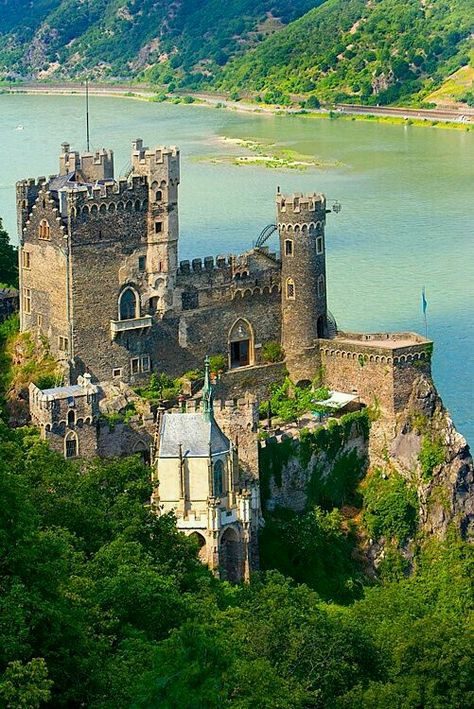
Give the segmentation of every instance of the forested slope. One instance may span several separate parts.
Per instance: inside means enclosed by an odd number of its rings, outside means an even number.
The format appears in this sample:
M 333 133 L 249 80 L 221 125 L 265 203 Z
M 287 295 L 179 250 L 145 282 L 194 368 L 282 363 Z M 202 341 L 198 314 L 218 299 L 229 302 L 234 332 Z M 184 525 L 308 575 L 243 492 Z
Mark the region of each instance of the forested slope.
M 367 104 L 419 101 L 439 87 L 447 77 L 469 63 L 474 27 L 474 4 L 469 0 L 231 0 L 93 0 L 43 0 L 33 3 L 26 0 L 4 0 L 0 5 L 0 76 L 61 80 L 88 76 L 104 80 L 133 80 L 150 82 L 160 88 L 202 90 L 216 89 L 235 94 L 258 96 L 269 102 L 285 104 L 314 94 L 320 100 L 353 101 Z
M 469 53 L 472 46 L 470 35 L 474 30 L 474 5 L 471 0 L 370 0 L 329 0 L 324 5 L 308 13 L 254 50 L 228 64 L 218 82 L 219 87 L 229 90 L 253 90 L 265 94 L 268 90 L 282 103 L 289 94 L 316 92 L 319 99 L 371 103 L 388 103 L 420 94 L 425 95 L 448 75 L 469 62 Z
M 136 77 L 153 66 L 152 79 L 173 74 L 183 76 L 201 69 L 209 77 L 232 56 L 238 54 L 315 6 L 319 0 L 176 0 L 88 0 L 42 0 L 32 3 L 27 0 L 4 0 L 0 4 L 0 63 L 5 71 L 42 78 L 76 77 L 93 68 L 95 76 L 114 79 Z

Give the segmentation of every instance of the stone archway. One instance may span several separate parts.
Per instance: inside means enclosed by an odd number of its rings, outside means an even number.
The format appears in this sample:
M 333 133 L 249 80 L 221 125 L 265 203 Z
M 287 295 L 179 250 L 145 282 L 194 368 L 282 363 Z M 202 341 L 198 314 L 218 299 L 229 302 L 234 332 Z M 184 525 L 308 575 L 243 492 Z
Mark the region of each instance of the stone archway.
M 208 562 L 207 553 L 206 539 L 200 532 L 194 531 L 189 535 L 196 543 L 198 547 L 198 556 L 200 561 L 204 564 Z
M 229 527 L 223 531 L 220 539 L 219 550 L 219 569 L 221 579 L 226 580 L 232 583 L 239 583 L 243 577 L 243 569 L 242 546 L 239 534 L 233 527 Z
M 229 344 L 230 366 L 231 369 L 250 365 L 254 363 L 254 336 L 252 327 L 248 321 L 240 317 L 232 327 L 229 334 Z

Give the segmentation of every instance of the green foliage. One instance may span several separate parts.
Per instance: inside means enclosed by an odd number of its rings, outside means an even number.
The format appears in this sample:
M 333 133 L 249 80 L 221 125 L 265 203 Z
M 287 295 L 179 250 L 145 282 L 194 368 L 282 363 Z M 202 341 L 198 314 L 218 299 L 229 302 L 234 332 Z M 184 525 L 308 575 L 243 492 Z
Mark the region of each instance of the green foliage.
M 427 482 L 431 479 L 435 468 L 443 463 L 445 459 L 445 447 L 440 437 L 435 435 L 425 434 L 422 439 L 420 452 L 418 458 L 421 468 L 422 479 Z
M 24 0 L 6 0 L 0 7 L 0 31 L 4 36 L 0 53 L 0 62 L 11 70 L 25 74 L 47 68 L 51 62 L 58 61 L 61 66 L 52 77 L 84 75 L 85 70 L 100 66 L 101 77 L 119 79 L 140 77 L 158 85 L 167 85 L 170 93 L 176 88 L 198 89 L 223 68 L 229 58 L 257 44 L 259 40 L 258 28 L 266 21 L 266 12 L 273 12 L 284 24 L 301 15 L 314 5 L 314 0 L 233 0 L 226 4 L 218 0 L 183 0 L 170 12 L 169 3 L 146 0 L 125 3 L 120 0 L 101 0 L 85 3 L 68 0 L 42 0 L 33 4 Z M 38 54 L 28 51 L 32 44 L 42 46 Z M 48 39 L 44 40 L 44 26 L 49 28 Z M 267 35 L 271 32 L 262 26 L 262 32 Z M 171 58 L 164 62 L 162 57 L 167 54 Z
M 270 496 L 270 481 L 272 477 L 278 487 L 282 482 L 282 471 L 292 456 L 295 455 L 295 446 L 292 438 L 285 437 L 279 442 L 274 438 L 267 439 L 265 447 L 259 447 L 260 492 L 263 507 Z
M 0 682 L 0 699 L 2 699 L 2 705 L 10 709 L 16 709 L 23 707 L 30 709 L 35 709 L 45 702 L 50 701 L 52 681 L 48 679 L 48 674 L 46 664 L 43 658 L 34 658 L 25 664 L 17 660 L 9 663 Z
M 226 356 L 222 354 L 216 354 L 209 357 L 210 367 L 211 371 L 214 372 L 225 371 L 228 366 L 228 361 Z
M 285 356 L 284 351 L 279 342 L 275 341 L 268 341 L 262 344 L 261 353 L 263 361 L 267 363 L 273 363 L 278 362 L 284 360 Z
M 343 518 L 338 509 L 326 512 L 317 506 L 301 514 L 282 509 L 266 515 L 265 524 L 260 536 L 260 559 L 262 569 L 276 569 L 300 583 L 306 583 L 325 599 L 344 603 L 362 595 L 362 576 L 352 555 L 355 545 L 355 535 L 352 528 L 343 532 Z
M 357 504 L 359 500 L 356 494 L 357 487 L 365 472 L 367 461 L 365 457 L 359 456 L 355 448 L 338 455 L 332 464 L 328 464 L 324 472 L 316 465 L 312 471 L 307 488 L 308 501 L 313 504 L 317 504 L 328 510 L 348 504 Z
M 329 399 L 330 395 L 330 390 L 326 387 L 322 386 L 324 387 L 320 387 L 314 391 L 314 399 L 317 401 L 323 401 Z
M 181 378 L 174 379 L 163 373 L 153 373 L 150 378 L 148 385 L 143 387 L 136 388 L 136 393 L 144 399 L 156 403 L 174 399 L 181 393 L 182 383 Z
M 399 473 L 391 472 L 389 476 L 380 469 L 375 469 L 368 478 L 362 491 L 364 503 L 363 521 L 371 537 L 375 539 L 385 538 L 393 541 L 397 544 L 402 544 L 414 535 L 418 517 L 418 500 L 416 491 Z
M 266 39 L 256 49 L 230 61 L 215 82 L 221 88 L 232 90 L 246 89 L 262 93 L 265 101 L 268 95 L 317 95 L 321 101 L 375 104 L 403 103 L 420 100 L 443 82 L 444 78 L 466 63 L 474 24 L 470 0 L 435 0 L 427 7 L 415 0 L 382 0 L 368 4 L 363 0 L 328 0 L 323 3 L 314 3 L 316 7 L 275 35 Z
M 0 216 L 0 284 L 4 284 L 8 286 L 18 287 L 18 253 L 17 248 L 13 246 L 10 242 L 8 234 L 3 228 L 2 220 Z

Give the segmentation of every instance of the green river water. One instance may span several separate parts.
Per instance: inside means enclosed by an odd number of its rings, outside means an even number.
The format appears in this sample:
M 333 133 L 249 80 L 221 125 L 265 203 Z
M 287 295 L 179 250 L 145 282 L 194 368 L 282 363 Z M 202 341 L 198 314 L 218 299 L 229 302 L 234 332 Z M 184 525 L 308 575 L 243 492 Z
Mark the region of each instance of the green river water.
M 274 196 L 278 184 L 284 192 L 317 190 L 342 203 L 342 212 L 328 215 L 327 242 L 329 304 L 341 330 L 423 330 L 420 289 L 425 285 L 428 303 L 428 335 L 435 340 L 434 368 L 435 382 L 460 431 L 474 442 L 474 329 L 472 323 L 474 304 L 474 132 L 290 116 L 246 114 L 193 105 L 169 105 L 114 98 L 91 97 L 91 134 L 93 147 L 113 147 L 117 174 L 127 170 L 132 138 L 142 137 L 148 145 L 177 145 L 181 148 L 180 233 L 180 259 L 239 251 L 250 247 L 264 226 L 275 221 Z M 0 213 L 9 232 L 15 236 L 15 180 L 55 173 L 61 141 L 69 141 L 74 148 L 84 149 L 85 139 L 82 97 L 0 95 Z M 220 137 L 252 139 L 275 143 L 339 166 L 303 171 L 200 161 L 200 158 L 243 151 L 223 143 Z

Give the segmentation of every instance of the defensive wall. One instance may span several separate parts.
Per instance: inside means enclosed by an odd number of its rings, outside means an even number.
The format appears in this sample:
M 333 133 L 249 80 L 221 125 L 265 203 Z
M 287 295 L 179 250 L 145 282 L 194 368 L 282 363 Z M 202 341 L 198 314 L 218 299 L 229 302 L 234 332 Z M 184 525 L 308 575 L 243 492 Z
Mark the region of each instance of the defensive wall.
M 319 505 L 328 508 L 349 503 L 353 492 L 359 480 L 363 477 L 368 465 L 369 428 L 370 424 L 368 411 L 364 409 L 360 411 L 343 415 L 340 419 L 332 419 L 312 432 L 302 429 L 297 436 L 292 437 L 286 434 L 269 437 L 259 442 L 260 491 L 263 510 L 271 512 L 278 506 L 301 512 L 310 504 Z

